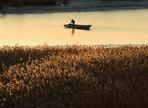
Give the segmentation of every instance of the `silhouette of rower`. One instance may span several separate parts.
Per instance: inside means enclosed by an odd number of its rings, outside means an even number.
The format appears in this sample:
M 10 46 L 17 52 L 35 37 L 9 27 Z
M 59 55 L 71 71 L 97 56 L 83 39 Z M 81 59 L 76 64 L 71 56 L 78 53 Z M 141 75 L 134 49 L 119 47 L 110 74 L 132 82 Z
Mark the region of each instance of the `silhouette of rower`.
M 75 23 L 75 20 L 72 19 L 71 22 L 74 26 Z

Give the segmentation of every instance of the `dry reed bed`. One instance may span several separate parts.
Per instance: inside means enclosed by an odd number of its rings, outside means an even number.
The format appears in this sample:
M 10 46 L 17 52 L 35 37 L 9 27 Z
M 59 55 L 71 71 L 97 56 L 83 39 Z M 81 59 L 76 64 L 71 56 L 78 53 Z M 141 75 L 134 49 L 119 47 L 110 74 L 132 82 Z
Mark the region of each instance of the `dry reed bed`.
M 44 46 L 30 47 L 18 46 L 12 47 L 6 46 L 0 49 L 0 58 L 2 66 L 0 77 L 0 103 L 1 101 L 0 107 L 5 108 L 15 107 L 16 108 L 82 108 L 123 108 L 148 108 L 148 46 L 139 46 L 105 47 L 72 46 L 58 47 L 51 47 L 46 45 Z

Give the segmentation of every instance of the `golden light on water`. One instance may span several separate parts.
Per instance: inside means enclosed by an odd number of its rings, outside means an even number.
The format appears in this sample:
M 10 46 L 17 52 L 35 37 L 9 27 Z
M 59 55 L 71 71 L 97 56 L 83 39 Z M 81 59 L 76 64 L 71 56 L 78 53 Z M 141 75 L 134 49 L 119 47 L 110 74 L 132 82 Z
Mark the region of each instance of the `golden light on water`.
M 10 15 L 0 16 L 0 46 L 7 45 L 13 45 L 17 44 L 22 45 L 41 45 L 45 43 L 49 45 L 82 44 L 88 45 L 111 44 L 148 44 L 148 14 L 148 10 L 130 10 L 126 11 L 119 11 L 97 12 L 88 12 L 74 13 L 76 12 L 70 13 L 63 13 L 35 14 L 30 14 Z M 81 24 L 89 24 L 93 25 L 89 31 L 83 30 L 79 30 L 65 29 L 62 25 L 69 23 L 71 18 L 75 19 L 76 23 Z

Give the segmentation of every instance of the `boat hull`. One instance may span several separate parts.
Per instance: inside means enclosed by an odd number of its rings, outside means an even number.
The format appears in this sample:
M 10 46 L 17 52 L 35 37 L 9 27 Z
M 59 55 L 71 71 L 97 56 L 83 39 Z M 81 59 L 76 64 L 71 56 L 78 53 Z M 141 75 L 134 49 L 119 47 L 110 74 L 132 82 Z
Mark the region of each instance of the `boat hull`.
M 80 29 L 89 30 L 92 25 L 84 25 L 72 24 L 65 24 L 64 27 L 69 28 Z

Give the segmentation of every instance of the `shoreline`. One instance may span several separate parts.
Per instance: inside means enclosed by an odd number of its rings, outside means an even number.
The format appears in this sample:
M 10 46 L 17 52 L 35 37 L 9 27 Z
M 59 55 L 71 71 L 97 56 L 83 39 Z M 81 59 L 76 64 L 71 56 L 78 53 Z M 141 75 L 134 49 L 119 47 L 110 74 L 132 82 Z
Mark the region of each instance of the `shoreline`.
M 93 48 L 100 47 L 113 48 L 117 47 L 121 47 L 128 46 L 135 47 L 148 46 L 148 44 L 103 44 L 91 45 L 87 45 L 83 44 L 85 45 L 81 44 L 73 44 L 67 45 L 69 44 L 61 45 L 50 45 L 46 44 L 38 45 L 22 45 L 17 44 L 13 45 L 6 45 L 0 46 L 0 48 L 7 47 L 28 47 L 32 48 L 37 47 L 46 47 L 44 46 L 53 47 L 64 47 L 62 48 L 76 46 L 81 47 L 85 47 L 83 46 L 89 47 L 93 47 L 91 48 L 95 47 Z
M 86 3 L 80 2 L 76 3 L 72 2 L 72 3 L 66 5 L 62 4 L 53 6 L 44 5 L 30 6 L 32 5 L 28 6 L 26 5 L 25 7 L 24 5 L 22 6 L 17 7 L 6 5 L 2 5 L 3 8 L 1 9 L 0 14 L 38 14 L 51 13 L 55 13 L 72 12 L 89 12 L 104 11 L 108 11 L 125 10 L 133 10 L 148 9 L 148 2 L 106 2 L 108 3 L 104 2 L 84 2 Z

